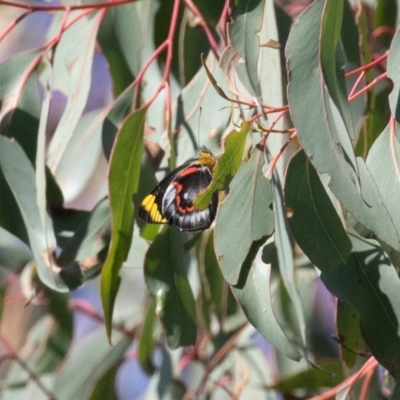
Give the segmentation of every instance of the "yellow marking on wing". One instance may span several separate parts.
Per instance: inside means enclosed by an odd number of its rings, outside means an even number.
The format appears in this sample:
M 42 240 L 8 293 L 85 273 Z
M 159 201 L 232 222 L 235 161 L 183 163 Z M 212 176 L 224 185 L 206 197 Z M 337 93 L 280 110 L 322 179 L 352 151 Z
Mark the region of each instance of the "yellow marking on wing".
M 149 214 L 151 223 L 167 223 L 168 221 L 162 215 L 159 210 L 159 208 L 156 202 L 156 196 L 152 194 L 148 194 L 143 200 L 141 204 L 145 211 Z
M 153 222 L 158 223 L 166 223 L 167 221 L 162 215 L 159 211 L 158 205 L 154 203 L 153 203 L 149 212 L 150 214 L 150 216 Z
M 150 211 L 155 201 L 155 197 L 153 194 L 148 194 L 143 200 L 141 205 L 147 212 L 151 212 Z

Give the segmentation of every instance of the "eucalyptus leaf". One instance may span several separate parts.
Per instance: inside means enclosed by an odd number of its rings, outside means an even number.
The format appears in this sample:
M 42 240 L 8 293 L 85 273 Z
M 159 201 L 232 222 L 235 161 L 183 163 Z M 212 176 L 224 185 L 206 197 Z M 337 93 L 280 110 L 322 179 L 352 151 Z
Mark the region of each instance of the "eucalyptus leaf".
M 256 147 L 252 152 L 249 162 L 242 165 L 230 184 L 230 193 L 224 202 L 220 205 L 217 217 L 215 233 L 215 249 L 217 258 L 225 280 L 232 285 L 236 285 L 240 276 L 242 265 L 246 259 L 253 244 L 271 235 L 274 229 L 274 214 L 270 207 L 273 199 L 270 181 L 263 176 L 262 169 L 264 162 L 264 156 L 262 151 Z
M 335 296 L 349 304 L 360 313 L 360 328 L 364 339 L 374 356 L 392 375 L 396 382 L 400 382 L 400 300 L 398 295 L 400 288 L 400 280 L 398 274 L 391 264 L 388 258 L 376 241 L 364 239 L 355 235 L 350 235 L 354 250 L 346 263 L 336 266 L 330 274 L 322 273 L 321 278 L 325 285 Z
M 97 12 L 96 13 L 80 19 L 76 22 L 62 35 L 61 39 L 56 48 L 54 59 L 54 89 L 59 90 L 65 93 L 67 97 L 67 103 L 65 109 L 52 138 L 49 148 L 48 157 L 48 164 L 51 169 L 56 169 L 71 138 L 86 105 L 90 87 L 91 79 L 93 56 L 97 32 L 101 19 L 101 14 Z
M 289 86 L 288 93 L 291 116 L 298 133 L 299 139 L 304 150 L 319 174 L 327 173 L 330 179 L 329 186 L 335 196 L 352 215 L 367 228 L 372 231 L 382 240 L 396 249 L 400 248 L 399 234 L 386 210 L 376 186 L 363 161 L 355 158 L 353 147 L 342 119 L 338 111 L 329 96 L 322 80 L 322 72 L 319 62 L 321 20 L 325 1 L 317 0 L 303 13 L 292 30 L 286 50 L 289 69 Z
M 193 345 L 196 340 L 196 320 L 195 301 L 185 272 L 183 242 L 182 233 L 175 230 L 166 225 L 151 245 L 147 253 L 145 261 L 144 270 L 146 284 L 149 291 L 155 299 L 156 303 L 156 313 L 160 319 L 168 341 L 169 346 L 174 349 L 180 346 Z
M 21 147 L 15 140 L 11 140 L 0 135 L 0 167 L 17 203 L 29 236 L 29 244 L 35 259 L 39 276 L 44 283 L 51 288 L 58 291 L 66 291 L 67 289 L 65 285 L 57 274 L 52 269 L 51 260 L 51 253 L 55 250 L 56 242 L 52 222 L 49 216 L 46 216 L 45 225 L 42 225 L 38 208 L 36 202 L 31 200 L 37 198 L 37 193 L 35 185 L 35 173 L 31 164 Z
M 287 171 L 285 187 L 285 198 L 286 204 L 290 209 L 291 216 L 289 222 L 292 233 L 297 242 L 309 259 L 321 270 L 328 273 L 338 264 L 346 262 L 352 248 L 350 241 L 340 219 L 325 190 L 314 168 L 303 151 L 299 151 L 292 159 Z
M 127 258 L 132 238 L 135 207 L 131 197 L 137 192 L 139 185 L 141 158 L 143 148 L 143 135 L 146 112 L 144 108 L 132 114 L 127 118 L 116 139 L 110 161 L 109 178 L 109 195 L 112 220 L 112 228 L 111 243 L 105 263 L 102 270 L 101 281 L 101 292 L 107 332 L 110 340 L 113 309 L 120 282 L 119 271 L 123 263 Z

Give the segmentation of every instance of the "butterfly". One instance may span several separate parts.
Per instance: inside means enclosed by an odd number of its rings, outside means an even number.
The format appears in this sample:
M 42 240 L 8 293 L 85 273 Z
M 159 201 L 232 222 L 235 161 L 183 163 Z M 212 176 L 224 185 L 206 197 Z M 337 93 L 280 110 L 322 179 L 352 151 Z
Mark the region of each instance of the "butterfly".
M 211 224 L 215 218 L 218 205 L 218 192 L 213 193 L 210 203 L 206 209 L 202 210 L 194 208 L 194 203 L 196 196 L 204 191 L 210 184 L 213 178 L 213 172 L 217 162 L 216 159 L 208 149 L 202 147 L 199 151 L 198 157 L 187 162 L 172 171 L 144 198 L 138 211 L 138 215 L 144 222 L 159 224 L 168 224 L 174 228 L 181 231 L 195 231 L 207 229 Z

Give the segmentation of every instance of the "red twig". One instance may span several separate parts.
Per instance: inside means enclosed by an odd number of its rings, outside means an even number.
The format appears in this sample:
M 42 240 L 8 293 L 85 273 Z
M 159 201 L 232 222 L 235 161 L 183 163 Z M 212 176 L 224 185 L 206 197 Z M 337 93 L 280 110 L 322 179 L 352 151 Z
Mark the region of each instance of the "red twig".
M 229 15 L 229 4 L 230 0 L 225 0 L 224 7 L 220 17 L 219 24 L 221 28 L 225 35 L 226 35 L 227 26 L 227 22 Z
M 211 31 L 208 26 L 207 23 L 197 7 L 193 2 L 192 0 L 183 0 L 187 6 L 196 16 L 199 20 L 204 30 L 208 40 L 211 48 L 216 58 L 219 59 L 218 49 L 218 45 L 213 36 Z
M 359 96 L 367 91 L 378 82 L 382 80 L 387 78 L 387 72 L 381 74 L 362 89 L 358 92 L 354 94 L 351 97 L 349 94 L 348 101 L 352 101 L 353 100 Z M 352 91 L 353 93 L 353 90 Z
M 371 62 L 358 68 L 351 71 L 345 74 L 345 77 L 349 77 L 353 75 L 357 74 L 361 72 L 370 70 L 370 69 L 379 64 L 383 61 L 387 59 L 388 55 L 388 52 L 385 52 L 385 53 Z
M 27 10 L 10 23 L 3 31 L 0 35 L 0 43 L 8 33 L 21 21 L 26 17 L 32 13 L 32 10 Z
M 93 306 L 87 301 L 80 299 L 72 299 L 70 305 L 71 303 L 71 309 L 77 312 L 82 313 L 103 324 L 104 324 L 104 319 L 103 315 L 99 314 Z M 127 330 L 123 325 L 113 324 L 113 329 L 117 330 L 121 332 L 125 335 L 133 339 L 136 337 L 136 330 Z
M 359 371 L 349 377 L 344 381 L 335 387 L 329 390 L 323 394 L 315 396 L 308 400 L 327 400 L 336 396 L 339 391 L 341 391 L 347 387 L 351 389 L 354 384 L 363 376 L 368 374 L 368 371 L 373 370 L 379 365 L 374 357 L 370 357 L 362 367 Z M 346 398 L 346 396 L 342 396 L 342 398 Z
M 180 1 L 178 0 L 174 0 L 174 3 L 169 32 L 167 38 L 160 47 L 163 46 L 167 48 L 166 64 L 162 80 L 160 84 L 151 98 L 144 107 L 148 107 L 153 102 L 160 92 L 164 87 L 168 79 L 169 82 L 169 76 L 171 71 L 171 67 L 173 58 L 173 41 L 177 25 L 179 13 L 179 9 Z M 152 59 L 156 58 L 155 57 L 153 52 Z
M 271 161 L 269 165 L 268 169 L 265 174 L 266 177 L 269 178 L 271 176 L 276 164 L 283 153 L 293 139 L 297 137 L 297 131 L 296 131 L 292 133 L 286 142 L 281 148 Z
M 3 335 L 0 334 L 0 340 L 6 349 L 9 357 L 17 362 L 21 367 L 21 368 L 25 370 L 29 376 L 30 379 L 37 384 L 37 386 L 41 389 L 43 393 L 51 399 L 55 399 L 54 395 L 41 381 L 38 375 L 34 373 L 26 362 L 21 358 L 19 356 L 8 342 Z

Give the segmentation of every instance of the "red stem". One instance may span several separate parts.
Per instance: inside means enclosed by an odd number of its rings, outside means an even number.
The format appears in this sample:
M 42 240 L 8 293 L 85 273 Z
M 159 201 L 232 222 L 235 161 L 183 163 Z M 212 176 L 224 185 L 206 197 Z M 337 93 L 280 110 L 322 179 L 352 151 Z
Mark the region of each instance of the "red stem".
M 200 12 L 196 5 L 194 4 L 192 0 L 183 0 L 186 4 L 189 9 L 195 14 L 200 21 L 201 24 L 205 32 L 209 42 L 211 48 L 216 58 L 219 59 L 218 49 L 218 45 L 213 36 L 203 16 Z
M 26 17 L 32 13 L 32 10 L 27 10 L 9 24 L 3 31 L 0 35 L 0 43 L 8 33 L 21 21 Z
M 354 94 L 351 97 L 349 94 L 348 101 L 352 101 L 359 96 L 367 91 L 378 82 L 382 80 L 387 78 L 387 71 L 376 78 L 367 85 L 362 89 L 358 92 Z
M 345 74 L 345 77 L 349 77 L 356 74 L 360 72 L 366 71 L 372 68 L 376 65 L 379 64 L 386 59 L 387 59 L 388 55 L 388 52 L 385 52 L 385 53 L 371 62 L 358 68 L 351 71 Z

